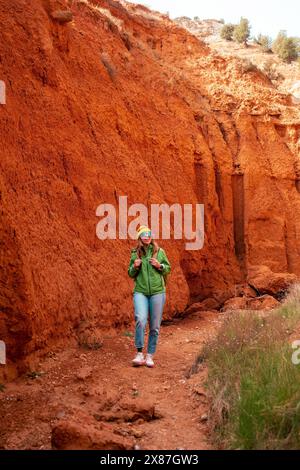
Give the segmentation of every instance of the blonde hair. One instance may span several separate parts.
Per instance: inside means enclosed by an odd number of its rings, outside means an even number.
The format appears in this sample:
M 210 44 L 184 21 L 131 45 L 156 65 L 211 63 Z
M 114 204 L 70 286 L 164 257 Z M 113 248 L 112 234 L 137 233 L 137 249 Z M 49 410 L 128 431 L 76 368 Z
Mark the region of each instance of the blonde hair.
M 140 237 L 138 240 L 138 243 L 135 249 L 137 253 L 137 257 L 140 258 L 141 258 L 142 255 L 146 255 L 146 251 L 143 243 Z M 152 256 L 155 257 L 159 249 L 159 246 L 156 241 L 152 238 L 151 242 L 150 243 L 153 247 L 153 251 Z

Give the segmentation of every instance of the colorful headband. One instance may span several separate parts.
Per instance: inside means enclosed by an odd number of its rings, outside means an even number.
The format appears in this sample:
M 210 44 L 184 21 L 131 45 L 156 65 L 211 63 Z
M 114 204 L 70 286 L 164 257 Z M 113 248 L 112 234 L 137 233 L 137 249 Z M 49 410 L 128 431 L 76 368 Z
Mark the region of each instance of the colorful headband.
M 149 227 L 145 226 L 141 226 L 138 230 L 136 236 L 137 240 L 142 234 L 142 233 L 146 232 L 150 232 L 150 236 L 151 234 L 151 229 Z

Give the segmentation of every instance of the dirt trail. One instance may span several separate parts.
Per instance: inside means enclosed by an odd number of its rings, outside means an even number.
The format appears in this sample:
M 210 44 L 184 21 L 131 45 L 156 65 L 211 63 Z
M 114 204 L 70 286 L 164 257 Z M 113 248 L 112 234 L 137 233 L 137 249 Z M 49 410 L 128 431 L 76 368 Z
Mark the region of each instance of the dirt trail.
M 145 367 L 133 368 L 130 363 L 134 355 L 133 339 L 125 330 L 104 336 L 102 348 L 94 350 L 79 347 L 49 354 L 40 362 L 38 371 L 43 375 L 30 378 L 25 375 L 6 385 L 4 391 L 0 392 L 0 417 L 3 424 L 0 434 L 0 448 L 9 449 L 94 448 L 103 448 L 178 449 L 210 449 L 205 418 L 207 410 L 207 399 L 202 386 L 206 372 L 205 367 L 187 379 L 186 374 L 204 343 L 215 334 L 221 320 L 216 312 L 198 312 L 186 319 L 162 326 L 154 369 Z

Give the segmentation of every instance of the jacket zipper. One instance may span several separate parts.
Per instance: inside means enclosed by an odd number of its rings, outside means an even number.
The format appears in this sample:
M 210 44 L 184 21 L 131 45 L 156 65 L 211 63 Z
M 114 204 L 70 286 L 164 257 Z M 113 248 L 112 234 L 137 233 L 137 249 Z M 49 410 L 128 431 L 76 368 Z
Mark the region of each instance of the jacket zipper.
M 149 259 L 146 255 L 147 268 L 148 278 L 149 294 L 150 296 L 151 294 L 150 282 L 149 267 Z M 147 254 L 148 256 L 148 251 Z
M 161 273 L 161 280 L 162 288 L 165 289 L 165 281 L 163 276 Z M 159 252 L 160 248 L 159 247 L 158 254 Z M 157 256 L 157 261 L 158 259 L 158 255 Z

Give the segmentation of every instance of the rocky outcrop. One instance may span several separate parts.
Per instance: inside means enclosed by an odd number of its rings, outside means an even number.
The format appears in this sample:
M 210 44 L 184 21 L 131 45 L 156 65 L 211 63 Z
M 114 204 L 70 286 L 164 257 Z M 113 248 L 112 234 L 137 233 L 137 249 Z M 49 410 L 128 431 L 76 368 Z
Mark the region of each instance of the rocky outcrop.
M 221 310 L 224 312 L 228 311 L 241 310 L 268 310 L 276 308 L 280 306 L 280 302 L 270 295 L 265 294 L 255 298 L 239 297 L 234 297 L 225 302 Z
M 262 266 L 253 266 L 248 269 L 248 283 L 259 295 L 263 294 L 267 294 L 276 296 L 280 298 L 284 295 L 290 285 L 296 282 L 298 278 L 295 274 L 289 273 L 276 273 L 272 272 L 268 266 L 260 265 Z
M 205 236 L 203 250 L 185 251 L 185 240 L 161 240 L 173 267 L 169 283 L 165 316 L 170 319 L 192 301 L 200 302 L 211 296 L 220 303 L 233 296 L 235 288 L 247 279 L 249 265 L 266 266 L 274 273 L 300 274 L 300 208 L 298 155 L 300 131 L 299 108 L 275 89 L 269 79 L 257 70 L 248 70 L 240 60 L 221 58 L 195 37 L 168 19 L 145 8 L 111 0 L 46 1 L 0 0 L 1 38 L 1 78 L 6 84 L 6 105 L 0 105 L 2 154 L 1 159 L 1 261 L 0 338 L 7 341 L 8 361 L 16 361 L 60 338 L 76 338 L 76 329 L 84 319 L 101 328 L 129 324 L 133 318 L 132 295 L 133 283 L 126 274 L 132 240 L 99 240 L 96 235 L 98 204 L 111 203 L 118 209 L 119 196 L 127 194 L 129 203 L 205 204 Z M 51 11 L 72 11 L 73 22 L 60 23 L 51 19 Z
M 104 429 L 98 429 L 90 423 L 84 422 L 79 424 L 77 420 L 71 420 L 67 421 L 62 421 L 53 428 L 51 440 L 53 449 L 58 450 L 127 450 L 134 449 L 133 440 L 122 436 L 119 436 L 111 430 Z
M 51 436 L 52 449 L 68 450 L 77 449 L 103 449 L 120 449 L 124 450 L 129 449 L 133 449 L 135 444 L 135 436 L 141 434 L 141 431 L 132 429 L 122 433 L 121 428 L 121 423 L 139 424 L 163 417 L 156 409 L 152 401 L 136 398 L 132 399 L 128 398 L 123 398 L 113 405 L 109 400 L 101 404 L 98 411 L 91 416 L 80 409 L 75 409 L 72 414 L 76 414 L 76 419 L 71 416 L 67 419 L 63 419 L 53 426 Z M 120 424 L 117 430 L 112 424 L 116 422 Z

